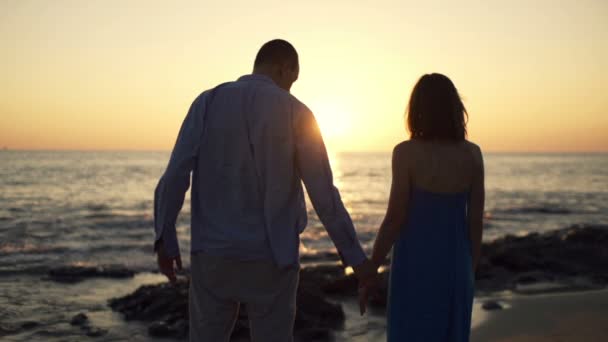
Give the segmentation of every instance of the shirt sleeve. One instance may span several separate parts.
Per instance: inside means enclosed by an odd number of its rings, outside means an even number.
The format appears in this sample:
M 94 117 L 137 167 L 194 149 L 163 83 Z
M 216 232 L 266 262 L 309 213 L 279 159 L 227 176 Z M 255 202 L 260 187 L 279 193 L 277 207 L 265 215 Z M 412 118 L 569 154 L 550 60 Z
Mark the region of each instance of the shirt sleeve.
M 204 100 L 205 92 L 193 102 L 182 124 L 166 170 L 160 179 L 156 188 L 154 198 L 155 252 L 161 240 L 167 256 L 174 257 L 180 253 L 176 231 L 176 221 L 183 204 L 186 193 L 190 185 L 190 174 L 195 165 L 203 131 Z
M 296 109 L 295 128 L 296 160 L 298 169 L 314 208 L 346 265 L 357 266 L 367 259 L 359 242 L 351 219 L 343 204 L 338 189 L 334 186 L 332 173 L 326 149 L 316 120 L 312 112 L 301 103 Z

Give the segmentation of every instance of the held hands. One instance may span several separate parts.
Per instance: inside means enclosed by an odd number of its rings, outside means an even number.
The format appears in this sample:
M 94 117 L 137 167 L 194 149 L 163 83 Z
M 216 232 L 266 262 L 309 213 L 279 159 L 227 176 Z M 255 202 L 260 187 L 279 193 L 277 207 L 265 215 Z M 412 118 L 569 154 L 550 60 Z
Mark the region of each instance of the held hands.
M 160 243 L 157 250 L 157 261 L 160 272 L 168 278 L 171 283 L 176 283 L 177 279 L 176 274 L 176 270 L 182 271 L 182 265 L 181 256 L 179 255 L 172 257 L 167 257 L 165 249 L 162 243 Z
M 369 296 L 378 286 L 378 266 L 372 261 L 366 258 L 366 261 L 359 265 L 353 267 L 354 272 L 359 280 L 359 298 L 360 314 L 362 315 L 366 312 L 367 304 Z

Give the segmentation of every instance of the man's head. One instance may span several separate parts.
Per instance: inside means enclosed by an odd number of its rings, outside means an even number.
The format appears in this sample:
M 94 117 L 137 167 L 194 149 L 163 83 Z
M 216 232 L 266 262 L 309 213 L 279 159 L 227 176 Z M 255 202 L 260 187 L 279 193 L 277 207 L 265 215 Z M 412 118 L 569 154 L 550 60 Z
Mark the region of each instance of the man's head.
M 258 52 L 255 60 L 253 73 L 266 75 L 273 79 L 278 86 L 289 91 L 293 83 L 298 79 L 299 71 L 299 64 L 297 51 L 289 42 L 280 39 L 276 39 L 268 42 L 263 45 Z

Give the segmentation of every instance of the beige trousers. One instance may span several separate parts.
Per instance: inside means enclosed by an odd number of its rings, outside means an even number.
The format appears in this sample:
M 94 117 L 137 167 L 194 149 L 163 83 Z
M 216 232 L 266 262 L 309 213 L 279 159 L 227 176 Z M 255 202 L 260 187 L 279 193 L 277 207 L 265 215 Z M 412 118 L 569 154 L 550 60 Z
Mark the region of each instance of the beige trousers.
M 189 293 L 190 342 L 228 342 L 238 315 L 240 302 L 246 304 L 252 342 L 292 342 L 296 308 L 296 294 L 299 277 L 299 266 L 280 271 L 273 263 L 258 261 L 235 261 L 200 253 L 191 256 L 191 279 Z

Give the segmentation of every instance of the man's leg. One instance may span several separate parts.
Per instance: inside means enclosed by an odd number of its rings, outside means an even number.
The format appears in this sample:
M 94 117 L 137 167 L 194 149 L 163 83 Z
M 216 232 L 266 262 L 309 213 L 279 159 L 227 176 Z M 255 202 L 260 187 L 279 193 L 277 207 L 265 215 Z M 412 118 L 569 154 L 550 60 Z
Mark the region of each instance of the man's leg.
M 274 277 L 274 286 L 272 286 L 273 295 L 269 296 L 266 294 L 247 303 L 247 311 L 250 322 L 251 336 L 252 342 L 293 342 L 293 330 L 296 312 L 296 295 L 299 277 L 299 267 L 287 270 L 281 271 L 276 270 Z
M 228 342 L 237 319 L 239 307 L 239 303 L 228 298 L 222 298 L 218 296 L 217 289 L 213 289 L 213 284 L 221 281 L 222 273 L 219 265 L 214 265 L 213 261 L 209 260 L 202 261 L 202 255 L 193 255 L 191 261 L 191 278 L 189 292 L 189 320 L 190 342 Z

